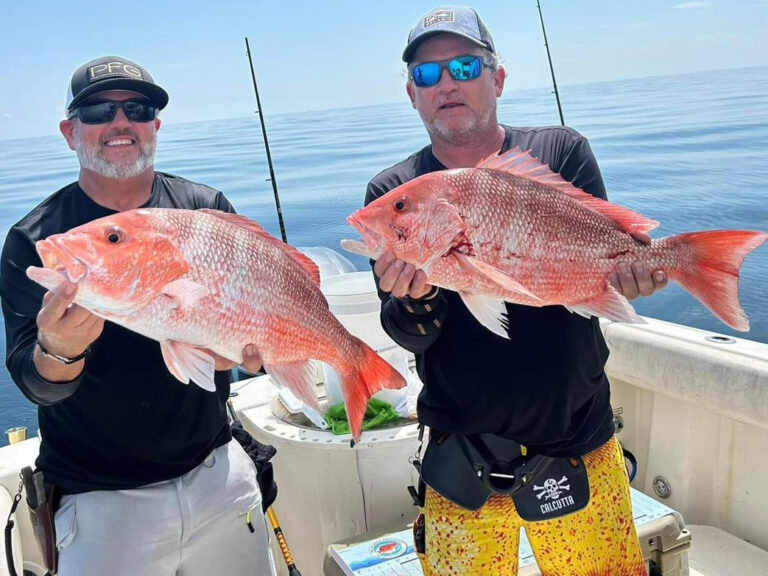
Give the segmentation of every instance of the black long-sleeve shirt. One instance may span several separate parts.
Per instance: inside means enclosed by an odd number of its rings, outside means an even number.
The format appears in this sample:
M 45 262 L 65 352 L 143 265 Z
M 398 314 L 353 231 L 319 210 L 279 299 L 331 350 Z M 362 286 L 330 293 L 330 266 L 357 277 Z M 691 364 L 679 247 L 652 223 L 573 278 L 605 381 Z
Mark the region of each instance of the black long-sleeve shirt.
M 48 382 L 37 373 L 32 358 L 37 333 L 36 316 L 41 307 L 44 289 L 26 277 L 26 267 L 43 265 L 35 250 L 35 241 L 115 212 L 92 201 L 75 182 L 51 195 L 9 230 L 0 261 L 0 296 L 6 331 L 6 364 L 13 379 L 27 398 L 38 405 L 39 427 L 42 441 L 37 464 L 44 472 L 47 481 L 61 488 L 63 493 L 76 493 L 94 490 L 131 488 L 179 476 L 194 468 L 214 449 L 231 439 L 226 410 L 231 378 L 229 372 L 216 372 L 216 393 L 208 392 L 194 385 L 184 385 L 173 377 L 165 366 L 158 343 L 107 321 L 102 334 L 92 345 L 82 373 L 73 382 Z M 172 175 L 156 172 L 151 195 L 145 207 L 200 209 L 210 207 L 234 213 L 232 206 L 220 192 Z
M 510 340 L 500 338 L 481 325 L 468 310 L 457 293 L 442 288 L 432 300 L 399 299 L 379 290 L 382 302 L 381 321 L 386 332 L 400 345 L 415 353 L 417 370 L 424 384 L 418 403 L 419 421 L 438 430 L 469 434 L 489 432 L 514 439 L 534 449 L 553 455 L 581 455 L 605 443 L 613 433 L 609 385 L 603 369 L 609 354 L 596 318 L 587 319 L 571 313 L 561 306 L 530 307 L 506 303 Z M 504 151 L 516 146 L 528 151 L 576 186 L 597 197 L 606 198 L 605 189 L 599 168 L 586 139 L 574 130 L 560 127 L 516 128 L 505 126 Z M 396 187 L 418 176 L 445 168 L 433 155 L 430 145 L 379 174 L 368 184 L 365 205 Z

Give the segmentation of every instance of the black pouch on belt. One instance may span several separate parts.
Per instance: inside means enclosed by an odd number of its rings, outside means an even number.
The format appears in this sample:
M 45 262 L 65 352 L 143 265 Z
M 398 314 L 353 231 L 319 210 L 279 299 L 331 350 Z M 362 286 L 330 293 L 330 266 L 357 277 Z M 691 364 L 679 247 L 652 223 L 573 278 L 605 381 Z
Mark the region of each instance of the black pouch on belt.
M 493 492 L 510 493 L 523 478 L 515 473 L 526 461 L 519 443 L 488 434 L 477 435 L 470 437 L 458 434 L 439 432 L 432 429 L 430 439 L 421 464 L 421 476 L 425 483 L 442 496 L 465 509 L 476 510 L 482 507 Z
M 22 478 L 27 496 L 27 501 L 31 523 L 33 528 L 34 535 L 43 558 L 45 566 L 51 575 L 57 574 L 58 554 L 56 540 L 54 518 L 56 509 L 60 500 L 60 495 L 54 486 L 45 483 L 42 470 L 32 471 L 31 467 L 24 467 L 22 471 Z
M 535 521 L 546 520 L 563 516 L 581 510 L 588 505 L 590 498 L 589 482 L 586 468 L 582 459 L 578 458 L 557 457 L 549 459 L 545 466 L 538 471 L 533 482 L 528 482 L 512 494 L 516 509 L 521 518 L 527 521 Z
M 589 500 L 589 486 L 586 470 L 580 458 L 551 457 L 539 454 L 528 455 L 519 443 L 491 434 L 466 435 L 432 432 L 421 466 L 421 473 L 423 481 L 441 495 L 461 507 L 471 510 L 481 509 L 492 493 L 507 495 L 513 498 L 518 512 L 523 519 L 533 521 L 555 518 L 584 508 Z

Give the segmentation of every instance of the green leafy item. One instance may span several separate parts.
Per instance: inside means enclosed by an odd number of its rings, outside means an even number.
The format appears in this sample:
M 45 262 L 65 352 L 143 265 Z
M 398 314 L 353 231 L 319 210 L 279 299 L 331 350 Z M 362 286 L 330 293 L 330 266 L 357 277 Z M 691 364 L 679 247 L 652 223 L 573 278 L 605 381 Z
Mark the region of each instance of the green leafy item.
M 396 420 L 400 417 L 391 404 L 376 398 L 370 398 L 367 405 L 363 420 L 362 429 L 367 430 L 380 426 L 388 422 Z M 345 434 L 349 434 L 350 430 L 345 409 L 344 403 L 339 403 L 328 408 L 324 416 L 326 422 L 334 434 L 340 435 Z

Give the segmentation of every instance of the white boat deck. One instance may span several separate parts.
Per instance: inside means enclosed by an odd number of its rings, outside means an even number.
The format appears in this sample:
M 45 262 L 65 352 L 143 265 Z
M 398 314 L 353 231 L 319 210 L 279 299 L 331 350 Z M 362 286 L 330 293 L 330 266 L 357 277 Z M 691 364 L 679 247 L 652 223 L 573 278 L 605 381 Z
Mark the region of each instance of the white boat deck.
M 686 528 L 691 532 L 693 545 L 689 553 L 690 576 L 768 576 L 768 552 L 715 527 L 700 525 L 690 525 Z

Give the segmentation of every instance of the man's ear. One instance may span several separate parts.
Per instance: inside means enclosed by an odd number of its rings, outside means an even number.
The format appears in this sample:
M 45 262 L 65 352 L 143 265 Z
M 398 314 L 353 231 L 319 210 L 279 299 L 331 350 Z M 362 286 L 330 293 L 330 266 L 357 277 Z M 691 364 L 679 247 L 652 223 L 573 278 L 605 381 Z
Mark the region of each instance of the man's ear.
M 60 131 L 67 141 L 68 145 L 71 150 L 75 150 L 74 139 L 74 124 L 72 120 L 66 119 L 61 121 L 59 125 Z
M 415 98 L 415 90 L 413 85 L 412 82 L 407 82 L 406 85 L 406 91 L 414 109 L 416 109 Z
M 160 129 L 161 125 L 161 121 L 159 117 L 156 117 L 154 121 L 156 131 L 158 131 Z
M 506 76 L 506 72 L 503 66 L 499 65 L 494 78 L 496 97 L 499 98 L 502 94 L 505 82 Z

